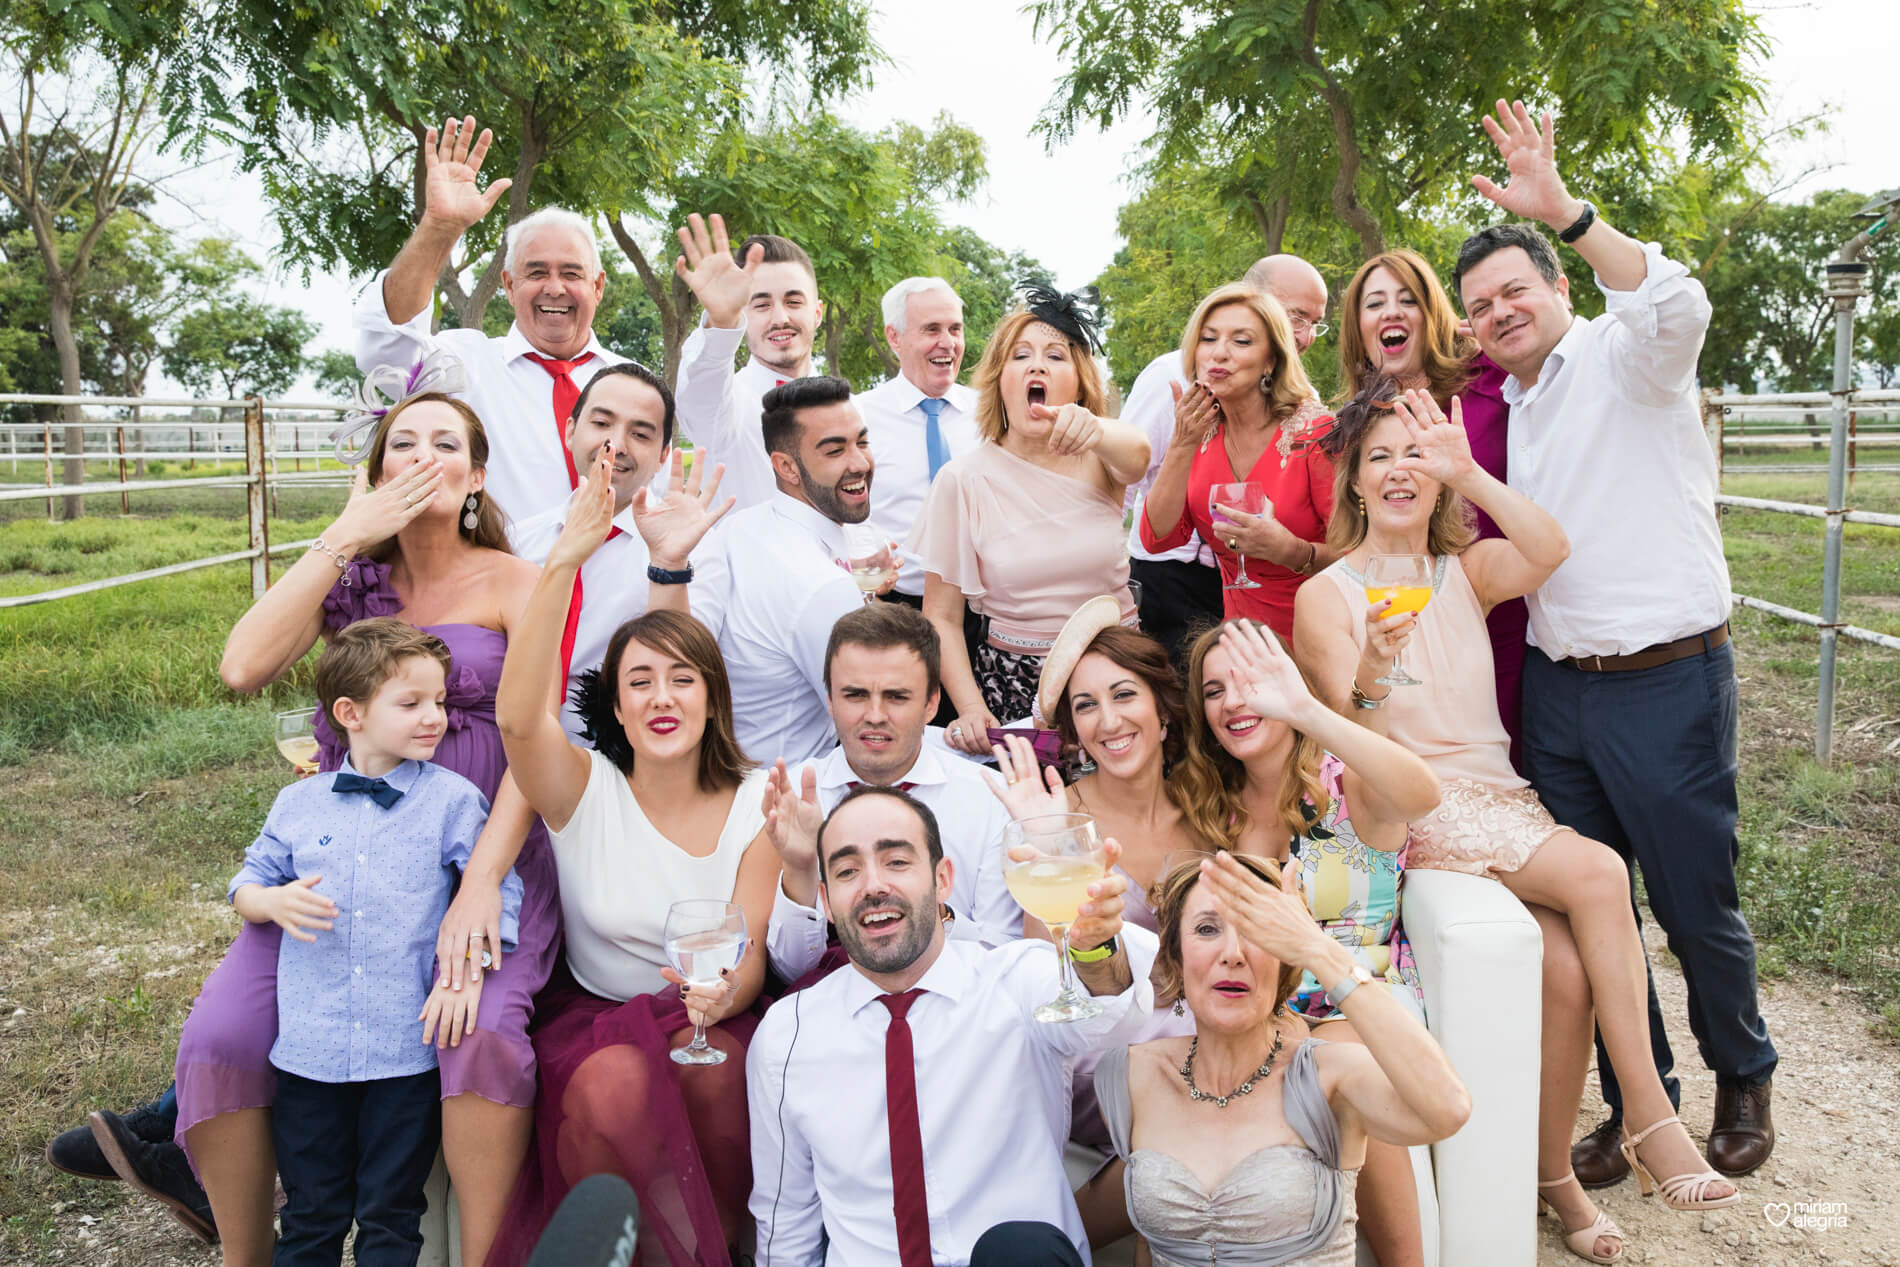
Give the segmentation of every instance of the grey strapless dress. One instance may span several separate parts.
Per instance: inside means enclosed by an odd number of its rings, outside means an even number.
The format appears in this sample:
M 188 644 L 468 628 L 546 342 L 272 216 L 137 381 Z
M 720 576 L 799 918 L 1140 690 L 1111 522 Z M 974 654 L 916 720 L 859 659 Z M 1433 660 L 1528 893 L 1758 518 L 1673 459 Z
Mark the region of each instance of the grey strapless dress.
M 1127 1048 L 1119 1048 L 1103 1056 L 1094 1077 L 1101 1108 L 1117 1153 L 1125 1159 L 1124 1184 L 1132 1223 L 1149 1243 L 1158 1267 L 1206 1267 L 1215 1263 L 1257 1267 L 1353 1267 L 1356 1234 L 1355 1173 L 1338 1170 L 1338 1127 L 1320 1086 L 1313 1055 L 1321 1040 L 1307 1039 L 1295 1051 L 1285 1074 L 1283 1111 L 1289 1123 L 1308 1144 L 1264 1147 L 1242 1159 L 1210 1191 L 1173 1156 L 1150 1149 L 1130 1150 L 1131 1117 L 1127 1085 Z

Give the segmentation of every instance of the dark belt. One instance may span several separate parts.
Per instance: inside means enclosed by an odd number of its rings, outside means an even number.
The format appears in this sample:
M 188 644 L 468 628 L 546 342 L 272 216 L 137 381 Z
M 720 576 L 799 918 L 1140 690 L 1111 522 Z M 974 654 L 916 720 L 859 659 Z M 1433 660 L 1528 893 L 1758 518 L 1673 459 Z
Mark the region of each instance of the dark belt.
M 1625 672 L 1649 669 L 1709 652 L 1729 642 L 1730 634 L 1728 623 L 1714 629 L 1682 638 L 1671 642 L 1653 645 L 1637 652 L 1621 655 L 1574 657 L 1563 659 L 1558 662 L 1586 672 Z

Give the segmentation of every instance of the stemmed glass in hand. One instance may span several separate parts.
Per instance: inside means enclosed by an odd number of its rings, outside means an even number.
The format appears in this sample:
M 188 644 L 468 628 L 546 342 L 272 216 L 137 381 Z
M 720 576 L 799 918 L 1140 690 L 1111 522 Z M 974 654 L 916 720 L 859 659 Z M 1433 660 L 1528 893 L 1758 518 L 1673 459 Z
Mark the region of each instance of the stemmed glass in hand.
M 293 766 L 300 777 L 315 773 L 318 767 L 318 744 L 313 728 L 315 708 L 304 708 L 274 714 L 274 739 L 277 749 Z
M 1263 485 L 1252 482 L 1213 484 L 1209 492 L 1209 518 L 1217 533 L 1223 523 L 1233 523 L 1224 512 L 1224 508 L 1255 516 L 1272 513 L 1272 506 Z M 1245 589 L 1260 588 L 1259 583 L 1245 574 L 1245 554 L 1235 549 L 1238 566 L 1234 580 L 1223 585 L 1223 589 Z
M 1419 613 L 1427 606 L 1433 594 L 1433 561 L 1428 555 L 1375 555 L 1368 560 L 1365 576 L 1365 592 L 1369 604 L 1390 599 L 1391 605 L 1385 614 L 1387 618 L 1404 613 Z M 1423 684 L 1404 670 L 1396 652 L 1390 670 L 1375 682 L 1390 686 Z
M 868 523 L 844 525 L 844 538 L 847 555 L 845 562 L 867 605 L 872 603 L 876 594 L 895 579 L 898 563 L 895 553 L 881 531 Z
M 1041 1022 L 1070 1022 L 1098 1015 L 1102 1004 L 1079 991 L 1069 955 L 1068 926 L 1078 917 L 1080 904 L 1088 900 L 1088 886 L 1106 875 L 1105 859 L 1093 816 L 1081 813 L 1053 813 L 1014 820 L 1006 825 L 1003 843 L 1004 878 L 1010 893 L 1024 910 L 1043 922 L 1056 937 L 1062 984 L 1058 998 L 1035 1009 L 1034 1018 Z
M 690 987 L 714 987 L 726 979 L 722 974 L 736 970 L 745 955 L 749 940 L 744 909 L 735 903 L 713 899 L 690 899 L 671 903 L 663 930 L 664 949 L 670 963 Z M 706 1043 L 703 1018 L 696 1020 L 694 1038 L 689 1046 L 671 1050 L 671 1059 L 677 1063 L 692 1065 L 712 1065 L 725 1062 L 726 1053 Z

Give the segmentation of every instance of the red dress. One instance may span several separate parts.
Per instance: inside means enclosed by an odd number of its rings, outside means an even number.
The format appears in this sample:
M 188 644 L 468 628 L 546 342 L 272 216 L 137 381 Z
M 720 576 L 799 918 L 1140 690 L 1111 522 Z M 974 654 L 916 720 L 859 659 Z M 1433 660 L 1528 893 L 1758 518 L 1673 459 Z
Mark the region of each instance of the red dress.
M 1214 529 L 1208 502 L 1210 489 L 1216 484 L 1250 482 L 1264 486 L 1275 519 L 1295 536 L 1313 543 L 1323 543 L 1334 502 L 1334 467 L 1329 457 L 1318 449 L 1318 441 L 1331 429 L 1333 418 L 1316 399 L 1280 425 L 1253 468 L 1245 476 L 1235 473 L 1228 458 L 1222 427 L 1200 448 L 1190 466 L 1186 504 L 1179 520 L 1166 535 L 1155 532 L 1144 510 L 1139 524 L 1143 548 L 1155 553 L 1183 545 L 1194 532 L 1213 549 L 1225 587 L 1234 579 L 1240 563 L 1221 533 Z M 1259 589 L 1223 589 L 1224 614 L 1227 619 L 1248 618 L 1263 622 L 1291 647 L 1295 592 L 1308 577 L 1264 559 L 1248 557 L 1245 575 L 1259 583 Z

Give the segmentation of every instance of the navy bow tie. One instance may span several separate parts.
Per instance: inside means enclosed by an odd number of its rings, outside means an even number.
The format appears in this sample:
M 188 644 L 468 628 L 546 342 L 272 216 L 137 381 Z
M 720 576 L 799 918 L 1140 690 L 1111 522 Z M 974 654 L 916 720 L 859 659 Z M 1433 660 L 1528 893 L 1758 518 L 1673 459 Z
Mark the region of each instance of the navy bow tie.
M 348 771 L 338 773 L 332 789 L 340 795 L 359 792 L 367 794 L 382 808 L 389 809 L 403 796 L 403 792 L 380 777 L 368 777 Z

